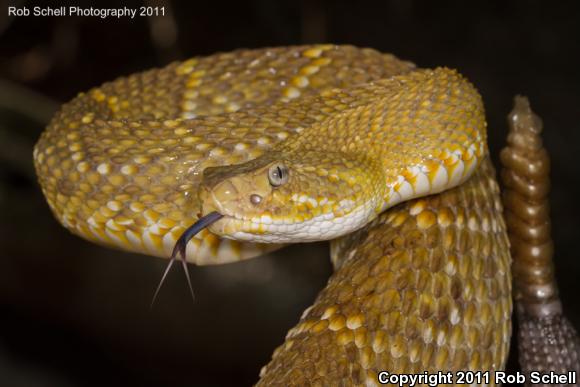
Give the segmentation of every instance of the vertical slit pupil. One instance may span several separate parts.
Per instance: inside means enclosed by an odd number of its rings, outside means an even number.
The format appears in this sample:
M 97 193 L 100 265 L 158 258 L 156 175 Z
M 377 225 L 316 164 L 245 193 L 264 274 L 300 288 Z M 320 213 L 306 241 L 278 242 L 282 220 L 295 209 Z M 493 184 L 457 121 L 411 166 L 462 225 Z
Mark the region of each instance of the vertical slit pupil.
M 288 171 L 287 167 L 283 164 L 277 164 L 270 167 L 268 171 L 268 178 L 270 183 L 272 187 L 277 187 L 285 183 L 288 179 Z

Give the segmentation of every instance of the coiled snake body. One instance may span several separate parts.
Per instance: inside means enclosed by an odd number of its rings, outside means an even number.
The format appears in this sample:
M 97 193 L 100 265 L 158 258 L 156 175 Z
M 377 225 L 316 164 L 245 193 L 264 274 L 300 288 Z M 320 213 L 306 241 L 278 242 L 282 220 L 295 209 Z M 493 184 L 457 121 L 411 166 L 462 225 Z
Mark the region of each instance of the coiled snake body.
M 239 51 L 195 59 L 123 78 L 80 95 L 60 109 L 38 142 L 33 155 L 42 189 L 55 216 L 72 232 L 98 243 L 167 258 L 183 231 L 200 217 L 218 211 L 223 217 L 198 234 L 187 244 L 186 259 L 197 264 L 216 264 L 249 258 L 292 242 L 333 239 L 331 251 L 336 273 L 261 373 L 263 385 L 376 385 L 379 371 L 421 373 L 425 371 L 498 370 L 504 367 L 510 339 L 511 292 L 509 251 L 496 181 L 487 153 L 483 107 L 477 91 L 455 71 L 445 69 L 425 70 L 373 50 L 327 45 Z

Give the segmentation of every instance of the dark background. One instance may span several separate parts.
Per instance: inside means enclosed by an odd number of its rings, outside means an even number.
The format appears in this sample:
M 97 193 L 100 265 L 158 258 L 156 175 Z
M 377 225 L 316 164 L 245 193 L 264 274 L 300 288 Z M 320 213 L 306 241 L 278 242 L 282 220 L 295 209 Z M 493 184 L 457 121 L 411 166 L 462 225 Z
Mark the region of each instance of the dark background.
M 119 76 L 165 64 L 173 60 L 234 49 L 319 42 L 347 43 L 392 52 L 423 67 L 446 65 L 460 70 L 479 87 L 487 107 L 491 152 L 497 156 L 506 134 L 506 116 L 516 93 L 526 94 L 545 122 L 545 143 L 552 156 L 552 211 L 558 275 L 565 308 L 576 327 L 580 326 L 579 282 L 580 156 L 580 45 L 580 1 L 369 1 L 345 2 L 252 0 L 232 2 L 220 1 L 156 2 L 150 1 L 93 2 L 98 8 L 165 4 L 166 17 L 128 19 L 76 17 L 7 17 L 7 5 L 46 5 L 51 3 L 26 1 L 0 2 L 0 386 L 136 386 L 249 385 L 257 380 L 258 371 L 326 282 L 331 270 L 325 244 L 290 247 L 277 255 L 219 267 L 195 267 L 191 269 L 198 300 L 192 305 L 181 271 L 173 271 L 152 313 L 147 307 L 165 265 L 164 260 L 105 249 L 72 236 L 53 219 L 36 183 L 31 158 L 32 146 L 55 109 L 81 91 Z

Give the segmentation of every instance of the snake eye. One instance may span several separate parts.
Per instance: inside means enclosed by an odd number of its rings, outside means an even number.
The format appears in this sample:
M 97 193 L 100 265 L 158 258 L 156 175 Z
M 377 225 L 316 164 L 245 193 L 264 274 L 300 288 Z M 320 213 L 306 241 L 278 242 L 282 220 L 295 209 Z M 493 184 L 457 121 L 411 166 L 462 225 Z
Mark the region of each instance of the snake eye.
M 288 181 L 289 177 L 289 172 L 287 167 L 283 164 L 279 163 L 274 165 L 269 168 L 268 173 L 268 177 L 270 184 L 274 187 L 280 186 Z

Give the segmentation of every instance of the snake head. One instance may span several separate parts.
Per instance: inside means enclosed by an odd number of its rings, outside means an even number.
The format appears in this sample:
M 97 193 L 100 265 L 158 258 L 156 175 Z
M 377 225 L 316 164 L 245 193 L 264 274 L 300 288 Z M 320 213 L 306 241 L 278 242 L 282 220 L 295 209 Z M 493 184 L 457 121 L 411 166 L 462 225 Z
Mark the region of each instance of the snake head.
M 224 216 L 208 226 L 210 231 L 225 238 L 266 243 L 280 243 L 331 239 L 350 232 L 363 225 L 374 216 L 377 180 L 372 169 L 353 161 L 349 162 L 339 155 L 301 153 L 299 157 L 273 152 L 266 157 L 261 157 L 242 164 L 205 169 L 199 193 L 202 216 L 215 212 Z

